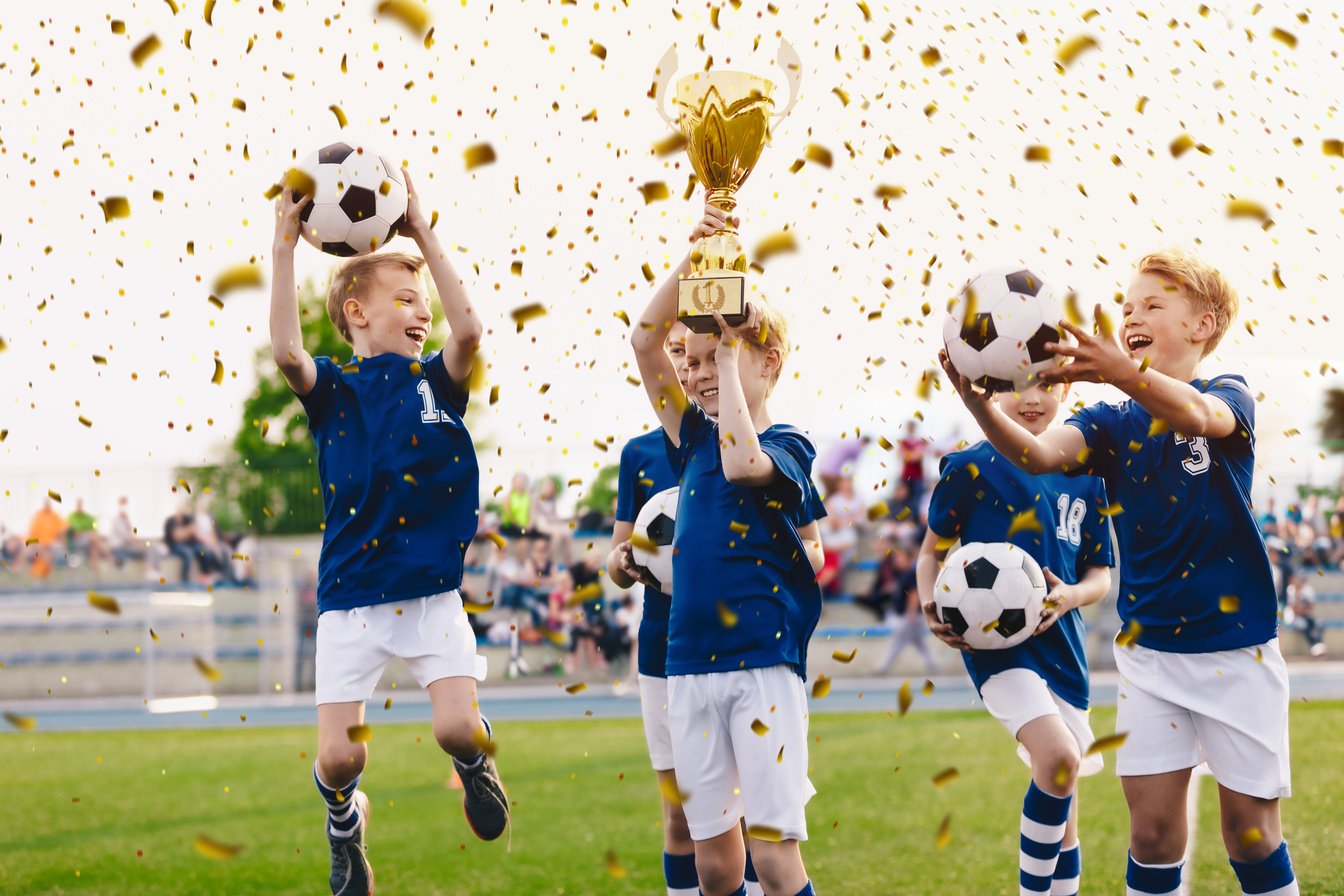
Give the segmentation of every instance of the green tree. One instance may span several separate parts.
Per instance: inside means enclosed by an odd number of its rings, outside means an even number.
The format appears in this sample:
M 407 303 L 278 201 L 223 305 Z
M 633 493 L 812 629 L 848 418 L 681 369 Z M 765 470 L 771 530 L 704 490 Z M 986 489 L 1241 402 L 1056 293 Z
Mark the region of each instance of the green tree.
M 1322 434 L 1326 449 L 1335 452 L 1344 452 L 1344 388 L 1335 387 L 1327 390 L 1325 397 L 1325 414 L 1321 421 Z

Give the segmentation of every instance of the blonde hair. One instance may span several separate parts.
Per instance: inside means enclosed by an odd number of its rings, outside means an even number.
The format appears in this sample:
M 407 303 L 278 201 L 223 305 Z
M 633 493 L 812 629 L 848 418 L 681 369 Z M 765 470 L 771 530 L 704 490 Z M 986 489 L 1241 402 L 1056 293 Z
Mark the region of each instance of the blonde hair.
M 327 295 L 326 304 L 329 318 L 346 341 L 352 343 L 351 333 L 344 309 L 345 301 L 352 298 L 359 300 L 367 298 L 365 286 L 371 274 L 383 267 L 402 267 L 419 276 L 427 262 L 421 257 L 402 252 L 381 252 L 354 257 L 340 264 L 333 273 Z
M 763 342 L 759 337 L 746 340 L 748 345 L 754 350 L 764 354 L 773 348 L 778 351 L 780 362 L 778 368 L 773 372 L 767 387 L 767 395 L 772 390 L 778 381 L 789 352 L 788 327 L 787 319 L 773 306 L 759 298 L 751 301 L 759 311 L 763 332 Z
M 1201 358 L 1214 350 L 1228 330 L 1240 307 L 1238 294 L 1221 272 L 1181 249 L 1170 249 L 1147 254 L 1136 263 L 1136 274 L 1153 274 L 1171 281 L 1184 290 L 1185 295 L 1199 313 L 1213 313 L 1215 320 L 1214 334 L 1203 345 Z

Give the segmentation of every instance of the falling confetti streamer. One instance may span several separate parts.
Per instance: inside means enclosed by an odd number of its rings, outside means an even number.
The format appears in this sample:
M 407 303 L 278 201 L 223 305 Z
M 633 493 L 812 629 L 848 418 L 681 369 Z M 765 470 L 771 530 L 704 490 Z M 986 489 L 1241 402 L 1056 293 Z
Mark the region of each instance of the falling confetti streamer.
M 34 717 L 17 714 L 6 710 L 3 714 L 7 723 L 17 729 L 26 731 L 33 730 L 37 727 L 37 722 Z
M 219 682 L 223 676 L 219 669 L 202 658 L 198 656 L 193 658 L 193 662 L 196 667 L 204 677 L 213 682 Z
M 142 67 L 147 60 L 151 56 L 161 48 L 161 43 L 159 39 L 156 35 L 151 34 L 136 45 L 131 52 L 131 58 L 136 67 Z
M 1079 35 L 1061 44 L 1056 54 L 1057 67 L 1060 72 L 1067 70 L 1082 54 L 1099 46 L 1096 39 L 1088 35 Z
M 819 675 L 813 685 L 811 695 L 813 699 L 821 699 L 829 695 L 831 689 L 832 679 L 824 675 Z
M 480 143 L 466 149 L 463 154 L 466 170 L 470 171 L 480 167 L 494 163 L 496 159 L 496 155 L 491 143 Z
M 934 844 L 936 849 L 942 849 L 949 845 L 951 841 L 951 833 L 950 829 L 951 817 L 951 813 L 948 813 L 941 822 L 935 836 L 935 840 Z
M 227 269 L 218 275 L 213 286 L 213 292 L 221 298 L 234 290 L 250 288 L 258 288 L 265 285 L 265 279 L 260 267 L 254 264 L 242 264 Z
M 853 648 L 848 654 L 844 653 L 839 650 L 833 651 L 832 657 L 835 661 L 846 664 L 852 662 L 856 657 L 858 648 Z
M 621 863 L 614 850 L 608 849 L 606 853 L 605 859 L 607 871 L 612 878 L 619 879 L 625 879 L 629 873 Z
M 754 719 L 750 726 L 753 733 L 759 736 L 763 736 L 769 732 L 770 728 L 759 719 Z
M 194 846 L 196 851 L 203 856 L 216 860 L 226 860 L 235 858 L 242 852 L 242 846 L 236 845 L 228 845 L 215 840 L 201 833 L 195 839 Z
M 1096 739 L 1088 748 L 1084 755 L 1088 756 L 1117 749 L 1124 743 L 1127 738 L 1127 732 L 1125 733 L 1117 733 Z
M 372 729 L 370 725 L 366 724 L 358 724 L 347 727 L 347 737 L 350 743 L 369 743 L 372 739 Z
M 113 615 L 120 615 L 121 611 L 119 603 L 115 597 L 103 594 L 90 590 L 87 595 L 87 601 L 89 605 L 103 612 Z
M 376 16 L 385 16 L 396 20 L 415 36 L 420 37 L 426 33 L 430 25 L 430 12 L 428 6 L 416 0 L 383 0 L 377 4 L 375 11 Z

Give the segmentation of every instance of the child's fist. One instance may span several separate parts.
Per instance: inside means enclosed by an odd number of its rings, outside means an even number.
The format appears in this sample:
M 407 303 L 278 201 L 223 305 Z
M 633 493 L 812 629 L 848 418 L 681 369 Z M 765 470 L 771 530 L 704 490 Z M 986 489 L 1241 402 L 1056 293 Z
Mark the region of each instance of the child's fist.
M 304 208 L 312 202 L 312 195 L 302 195 L 297 202 L 293 197 L 295 192 L 283 183 L 275 185 L 280 188 L 275 205 L 276 222 L 275 239 L 276 243 L 292 247 L 298 237 L 301 224 L 300 216 Z

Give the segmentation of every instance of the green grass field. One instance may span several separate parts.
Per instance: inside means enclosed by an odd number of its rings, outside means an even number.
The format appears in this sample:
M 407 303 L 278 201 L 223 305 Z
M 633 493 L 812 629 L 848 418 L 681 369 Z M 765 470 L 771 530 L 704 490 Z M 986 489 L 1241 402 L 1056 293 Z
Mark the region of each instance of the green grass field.
M 6 821 L 0 828 L 0 893 L 267 894 L 325 892 L 326 856 L 321 809 L 309 776 L 314 734 L 307 728 L 240 729 L 223 732 L 11 733 L 4 738 Z M 638 720 L 507 723 L 499 725 L 499 766 L 514 803 L 512 844 L 474 841 L 460 812 L 460 792 L 447 789 L 448 763 L 423 726 L 375 726 L 365 785 L 374 805 L 369 849 L 381 894 L 649 894 L 661 892 L 659 803 Z M 805 860 L 821 894 L 1016 894 L 1017 817 L 1027 776 L 1006 734 L 983 712 L 813 716 L 811 756 L 817 795 L 810 804 Z M 1295 704 L 1292 713 L 1295 796 L 1282 811 L 1304 894 L 1343 894 L 1344 772 L 1336 758 L 1344 733 L 1344 702 Z M 1107 771 L 1083 782 L 1084 893 L 1122 894 L 1128 820 L 1109 759 Z M 1216 786 L 1206 778 L 1202 790 L 1194 894 L 1238 893 L 1218 835 Z M 242 849 L 233 859 L 207 859 L 194 846 L 199 834 Z M 951 841 L 943 850 L 933 846 L 939 823 L 950 813 Z M 1113 709 L 1093 713 L 1098 735 L 1113 731 Z M 951 765 L 961 774 L 939 790 L 930 779 Z M 626 875 L 619 878 L 607 864 L 609 851 Z

